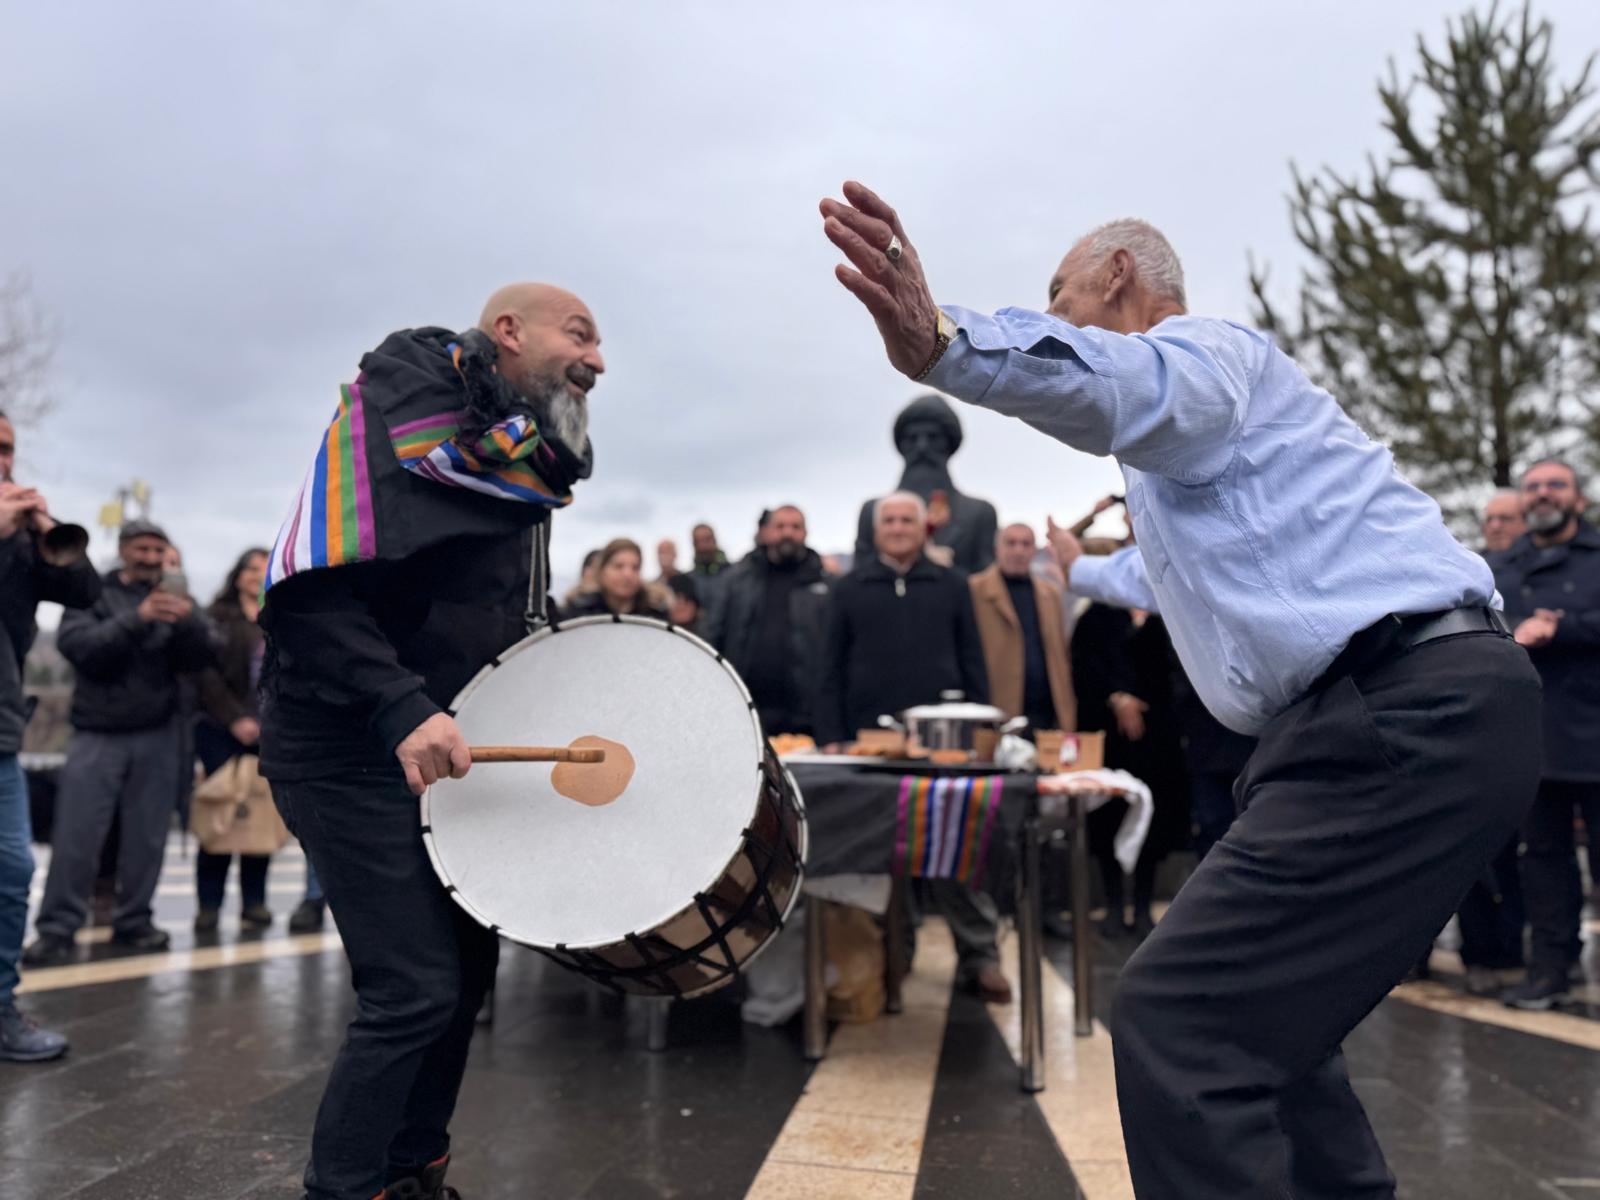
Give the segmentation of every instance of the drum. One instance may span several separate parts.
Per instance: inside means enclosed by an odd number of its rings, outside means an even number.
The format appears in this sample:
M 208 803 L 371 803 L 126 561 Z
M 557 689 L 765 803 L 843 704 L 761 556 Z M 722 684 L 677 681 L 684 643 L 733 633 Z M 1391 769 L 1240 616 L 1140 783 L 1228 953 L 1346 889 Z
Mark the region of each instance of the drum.
M 435 869 L 452 897 L 475 921 L 614 990 L 655 995 L 692 996 L 727 984 L 780 930 L 800 895 L 807 829 L 799 791 L 768 746 L 748 692 L 735 672 L 706 644 L 680 628 L 646 618 L 601 616 L 574 620 L 536 632 L 489 664 L 457 697 L 451 710 L 469 745 L 564 745 L 593 736 L 624 746 L 636 769 L 614 802 L 578 802 L 555 788 L 549 764 L 476 764 L 464 780 L 442 779 L 421 797 L 423 835 Z

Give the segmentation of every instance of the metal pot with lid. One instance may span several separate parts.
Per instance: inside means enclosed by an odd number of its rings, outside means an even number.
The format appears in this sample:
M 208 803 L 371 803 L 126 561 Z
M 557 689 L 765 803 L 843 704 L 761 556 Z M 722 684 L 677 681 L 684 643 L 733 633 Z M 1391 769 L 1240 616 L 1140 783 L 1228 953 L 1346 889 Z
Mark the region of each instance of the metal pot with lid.
M 899 713 L 899 719 L 909 736 L 922 747 L 930 751 L 945 750 L 977 750 L 981 741 L 986 741 L 990 751 L 1001 733 L 1024 722 L 1009 723 L 1002 709 L 989 705 L 964 701 L 961 693 L 946 692 L 938 704 L 916 706 Z M 993 739 L 979 737 L 980 730 L 993 734 Z

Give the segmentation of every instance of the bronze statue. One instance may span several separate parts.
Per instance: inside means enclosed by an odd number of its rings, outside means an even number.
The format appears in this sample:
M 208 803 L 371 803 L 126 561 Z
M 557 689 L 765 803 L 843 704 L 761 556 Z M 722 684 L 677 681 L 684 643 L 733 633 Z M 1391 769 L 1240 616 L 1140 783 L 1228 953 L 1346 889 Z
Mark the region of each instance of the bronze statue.
M 991 503 L 962 494 L 955 488 L 947 463 L 961 445 L 963 436 L 960 421 L 951 406 L 938 394 L 927 394 L 912 401 L 898 414 L 893 429 L 895 444 L 906 465 L 897 489 L 916 493 L 929 503 L 934 544 L 951 550 L 954 566 L 969 573 L 984 569 L 993 561 L 997 526 L 997 512 Z M 873 554 L 873 500 L 861 507 L 854 561 L 863 562 Z

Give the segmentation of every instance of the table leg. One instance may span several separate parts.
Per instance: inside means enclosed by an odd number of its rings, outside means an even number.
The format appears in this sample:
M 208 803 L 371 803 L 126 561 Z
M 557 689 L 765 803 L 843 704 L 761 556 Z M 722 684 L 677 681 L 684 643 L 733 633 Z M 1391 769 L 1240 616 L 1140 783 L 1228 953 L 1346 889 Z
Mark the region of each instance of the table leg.
M 1019 955 L 1021 1022 L 1021 1088 L 1027 1092 L 1038 1092 L 1045 1088 L 1044 1019 L 1042 996 L 1042 934 L 1039 823 L 1037 815 L 1030 815 L 1023 825 L 1020 867 L 1017 892 L 1017 919 Z
M 897 1015 L 903 1011 L 902 985 L 906 967 L 907 952 L 906 882 L 904 876 L 892 876 L 891 891 L 885 921 L 885 982 L 886 1012 Z
M 807 894 L 805 902 L 805 992 L 803 1045 L 805 1059 L 813 1062 L 821 1060 L 825 1055 L 827 1039 L 825 961 L 824 900 Z
M 1087 817 L 1087 796 L 1076 795 L 1071 798 L 1071 900 L 1074 936 L 1074 1030 L 1077 1037 L 1091 1036 L 1093 1021 L 1093 1003 L 1092 932 L 1089 914 L 1089 863 Z
M 652 1052 L 662 1052 L 667 1049 L 668 1039 L 668 1021 L 672 999 L 668 997 L 652 998 L 645 999 L 647 1007 L 647 1049 Z

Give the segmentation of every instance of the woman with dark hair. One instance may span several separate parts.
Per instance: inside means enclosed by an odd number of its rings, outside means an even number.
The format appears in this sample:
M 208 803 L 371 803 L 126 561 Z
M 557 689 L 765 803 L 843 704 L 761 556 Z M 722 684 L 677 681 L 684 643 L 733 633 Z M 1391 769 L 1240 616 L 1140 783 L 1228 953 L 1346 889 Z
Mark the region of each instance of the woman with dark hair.
M 653 599 L 642 578 L 642 550 L 636 542 L 627 538 L 616 538 L 600 551 L 596 569 L 596 587 L 594 591 L 582 593 L 572 599 L 561 614 L 564 619 L 585 616 L 615 614 L 638 615 L 665 618 L 665 609 Z
M 199 682 L 201 714 L 196 726 L 196 751 L 208 776 L 234 756 L 257 752 L 260 733 L 257 693 L 263 650 L 263 635 L 256 622 L 268 556 L 266 549 L 252 548 L 241 554 L 207 612 L 216 629 L 220 647 L 215 665 L 202 672 Z M 211 933 L 218 927 L 231 855 L 207 853 L 203 848 L 198 853 L 196 876 L 199 908 L 194 923 L 195 932 Z M 273 917 L 266 904 L 266 879 L 270 855 L 239 855 L 242 900 L 241 925 L 246 930 L 262 930 L 271 925 Z

